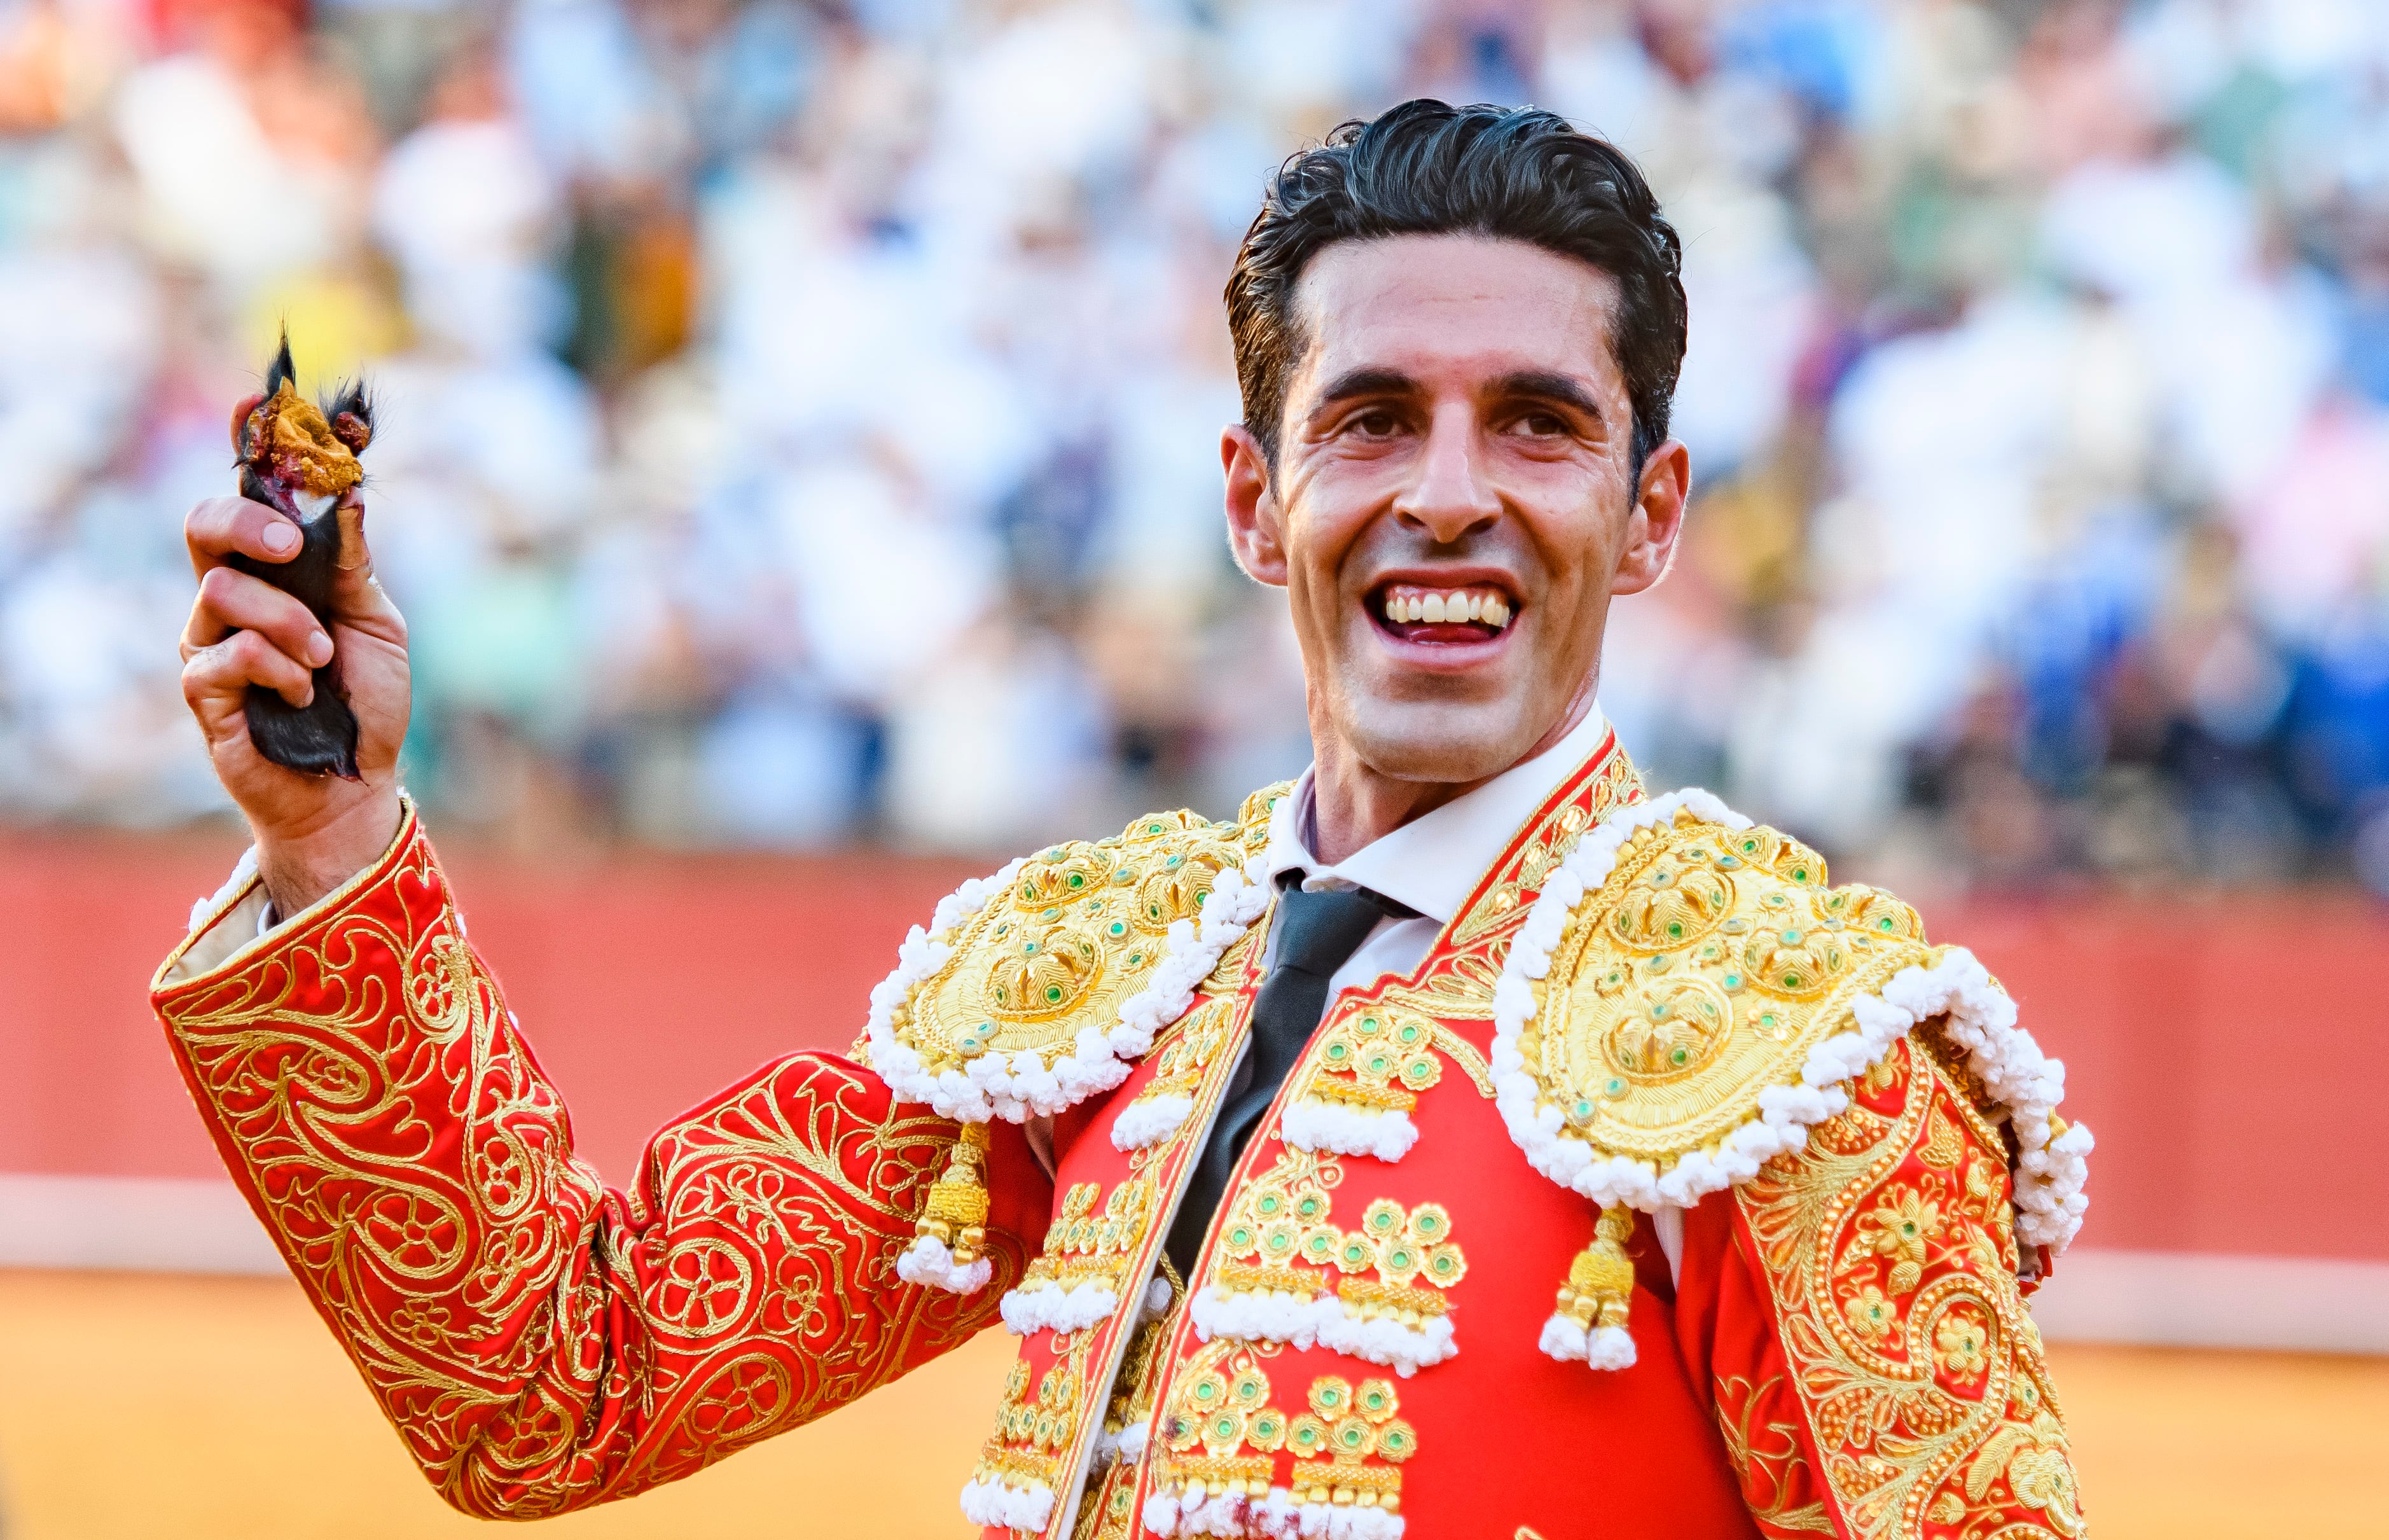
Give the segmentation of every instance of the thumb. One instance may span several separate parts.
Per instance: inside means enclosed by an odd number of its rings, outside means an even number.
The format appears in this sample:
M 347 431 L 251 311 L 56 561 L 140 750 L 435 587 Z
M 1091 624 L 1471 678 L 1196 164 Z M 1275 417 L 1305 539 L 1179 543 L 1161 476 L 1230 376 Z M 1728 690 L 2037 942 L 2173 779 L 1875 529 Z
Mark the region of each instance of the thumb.
M 347 623 L 373 625 L 391 618 L 390 602 L 374 578 L 374 566 L 364 532 L 365 511 L 360 493 L 353 489 L 342 494 L 334 510 L 339 541 L 335 554 L 330 602 L 338 619 Z
M 341 495 L 334 510 L 339 540 L 334 563 L 345 581 L 361 583 L 370 577 L 372 569 L 370 554 L 364 536 L 364 507 L 359 492 L 353 487 Z

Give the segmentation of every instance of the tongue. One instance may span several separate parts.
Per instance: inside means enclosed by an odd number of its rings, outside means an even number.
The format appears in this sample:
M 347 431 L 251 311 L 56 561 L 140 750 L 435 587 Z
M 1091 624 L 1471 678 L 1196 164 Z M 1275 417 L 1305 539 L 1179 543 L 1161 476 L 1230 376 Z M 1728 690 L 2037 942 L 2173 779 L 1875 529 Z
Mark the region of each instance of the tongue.
M 1403 639 L 1433 643 L 1457 643 L 1482 640 L 1494 634 L 1490 629 L 1477 622 L 1389 622 L 1389 628 Z

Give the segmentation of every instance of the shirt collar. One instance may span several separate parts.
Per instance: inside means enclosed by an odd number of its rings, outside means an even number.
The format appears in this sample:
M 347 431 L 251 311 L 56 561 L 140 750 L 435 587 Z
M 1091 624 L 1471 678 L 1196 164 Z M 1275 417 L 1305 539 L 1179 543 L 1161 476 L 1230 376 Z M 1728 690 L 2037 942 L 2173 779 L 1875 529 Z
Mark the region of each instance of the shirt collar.
M 1351 885 L 1365 887 L 1448 926 L 1474 886 L 1527 819 L 1599 747 L 1609 728 L 1597 705 L 1556 744 L 1468 792 L 1390 831 L 1339 864 L 1323 864 L 1311 853 L 1311 836 L 1315 827 L 1314 770 L 1309 767 L 1272 812 L 1265 857 L 1272 883 L 1284 872 L 1300 872 L 1307 887 Z

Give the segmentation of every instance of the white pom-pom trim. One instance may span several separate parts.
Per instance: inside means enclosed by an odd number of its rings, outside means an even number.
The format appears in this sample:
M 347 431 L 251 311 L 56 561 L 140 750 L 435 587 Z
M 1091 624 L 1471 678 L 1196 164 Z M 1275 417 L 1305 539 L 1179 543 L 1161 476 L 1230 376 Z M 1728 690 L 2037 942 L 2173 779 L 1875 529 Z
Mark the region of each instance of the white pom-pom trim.
M 1390 1319 L 1355 1316 L 1337 1297 L 1222 1290 L 1214 1284 L 1194 1297 L 1190 1312 L 1198 1338 L 1206 1342 L 1218 1339 L 1284 1342 L 1300 1351 L 1316 1345 L 1394 1369 L 1402 1379 L 1457 1354 L 1454 1328 L 1449 1317 L 1433 1317 L 1415 1329 Z
M 1040 1482 L 1017 1487 L 997 1480 L 976 1478 L 962 1490 L 959 1500 L 965 1518 L 980 1526 L 1041 1533 L 1051 1519 L 1054 1504 L 1054 1492 Z
M 1149 1496 L 1142 1513 L 1143 1530 L 1153 1534 L 1176 1537 L 1231 1536 L 1245 1540 L 1399 1540 L 1404 1532 L 1404 1518 L 1374 1507 L 1297 1504 L 1285 1488 L 1273 1488 L 1258 1502 L 1241 1495 L 1212 1495 L 1194 1504 L 1185 1504 L 1179 1491 L 1156 1492 Z
M 1617 1370 L 1632 1367 L 1636 1360 L 1636 1347 L 1631 1335 L 1622 1328 L 1610 1327 L 1589 1328 L 1573 1319 L 1555 1314 L 1545 1321 L 1539 1344 L 1543 1354 L 1561 1362 L 1585 1362 L 1594 1369 Z
M 1415 1145 L 1419 1132 L 1407 1113 L 1398 1110 L 1358 1108 L 1305 1097 L 1289 1104 L 1281 1119 L 1281 1136 L 1285 1144 L 1313 1152 L 1324 1150 L 1348 1156 L 1369 1156 L 1388 1163 L 1398 1161 Z
M 965 1265 L 957 1265 L 948 1246 L 932 1236 L 918 1236 L 897 1261 L 896 1271 L 901 1281 L 963 1294 L 972 1293 L 987 1284 L 992 1274 L 991 1261 L 984 1256 Z
M 1948 1039 L 1969 1055 L 1969 1067 L 2009 1115 L 2022 1150 L 2014 1179 L 2018 1235 L 2025 1242 L 2060 1251 L 2080 1227 L 2090 1135 L 2077 1127 L 2051 1139 L 2051 1118 L 2063 1088 L 2063 1064 L 2046 1058 L 2017 1022 L 2015 1007 L 1969 951 L 1952 947 L 1930 967 L 1911 966 L 1849 1007 L 1855 1028 L 1817 1044 L 1803 1063 L 1800 1084 L 1764 1088 L 1758 1097 L 1760 1115 L 1729 1134 L 1715 1154 L 1693 1150 L 1661 1173 L 1652 1162 L 1598 1156 L 1585 1142 L 1566 1136 L 1559 1109 L 1544 1105 L 1517 1044 L 1536 1007 L 1531 983 L 1546 975 L 1570 911 L 1608 879 L 1624 841 L 1636 830 L 1671 821 L 1680 808 L 1734 830 L 1752 826 L 1708 793 L 1690 788 L 1621 809 L 1586 837 L 1550 878 L 1516 934 L 1494 989 L 1495 1033 L 1490 1059 L 1499 1107 L 1511 1136 L 1538 1172 L 1603 1207 L 1621 1202 L 1644 1211 L 1692 1207 L 1706 1195 L 1750 1179 L 1768 1159 L 1805 1146 L 1808 1129 L 1849 1105 L 1843 1084 L 1877 1063 L 1917 1023 L 1947 1012 Z
M 1016 1336 L 1026 1336 L 1039 1330 L 1079 1331 L 1108 1319 L 1119 1306 L 1119 1295 L 1111 1286 L 1091 1279 L 1067 1289 L 1048 1285 L 1012 1290 L 1002 1298 L 998 1310 L 1007 1330 Z
M 1420 1367 L 1442 1362 L 1457 1354 L 1453 1323 L 1448 1316 L 1429 1316 L 1417 1330 L 1391 1319 L 1357 1317 L 1339 1312 L 1335 1318 L 1321 1322 L 1316 1335 L 1319 1346 L 1394 1369 L 1399 1377 L 1409 1378 Z
M 1207 1342 L 1218 1339 L 1276 1341 L 1307 1351 L 1318 1341 L 1321 1328 L 1329 1319 L 1342 1319 L 1342 1303 L 1331 1296 L 1306 1296 L 1288 1292 L 1225 1291 L 1213 1284 L 1197 1293 L 1190 1303 L 1190 1315 L 1198 1338 Z
M 1115 1117 L 1109 1137 L 1117 1149 L 1127 1151 L 1149 1148 L 1167 1139 L 1182 1126 L 1194 1109 L 1192 1098 L 1179 1094 L 1135 1098 Z
M 1182 1015 L 1220 958 L 1268 906 L 1266 864 L 1257 855 L 1242 868 L 1222 868 L 1201 906 L 1199 920 L 1175 923 L 1143 990 L 1121 1004 L 1118 1021 L 1106 1031 L 1092 1024 L 1080 1032 L 1070 1051 L 1048 1066 L 1036 1051 L 981 1055 L 962 1067 L 930 1073 L 916 1051 L 896 1039 L 892 1017 L 913 989 L 951 959 L 952 930 L 1009 887 L 1028 863 L 1024 856 L 987 879 L 972 879 L 938 905 L 929 930 L 913 929 L 901 946 L 897 969 L 872 992 L 868 1032 L 873 1067 L 901 1100 L 928 1104 L 939 1115 L 969 1123 L 1051 1116 L 1122 1083 L 1160 1030 Z

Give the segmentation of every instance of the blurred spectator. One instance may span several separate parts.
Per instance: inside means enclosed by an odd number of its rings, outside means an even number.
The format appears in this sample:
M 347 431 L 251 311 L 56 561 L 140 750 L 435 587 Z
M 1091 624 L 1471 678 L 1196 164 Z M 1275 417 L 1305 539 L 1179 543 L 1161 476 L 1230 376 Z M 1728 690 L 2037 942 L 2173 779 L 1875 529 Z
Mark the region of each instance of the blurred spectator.
M 285 323 L 311 381 L 367 366 L 386 406 L 368 471 L 381 569 L 415 622 L 418 701 L 408 774 L 441 819 L 530 841 L 620 836 L 678 843 L 1014 846 L 1178 800 L 1211 810 L 1305 758 L 1298 673 L 1276 598 L 1235 576 L 1218 524 L 1215 430 L 1238 411 L 1218 291 L 1269 167 L 1300 141 L 1412 93 L 1550 104 L 1642 157 L 1684 236 L 1694 325 L 1676 411 L 1699 498 L 1678 573 L 1617 612 L 1603 700 L 1655 777 L 1706 782 L 1842 855 L 1998 884 L 2351 877 L 2389 892 L 2389 27 L 2365 0 L 0 0 L 0 810 L 16 818 L 160 823 L 219 807 L 173 687 L 183 507 L 226 484 L 222 417 Z

